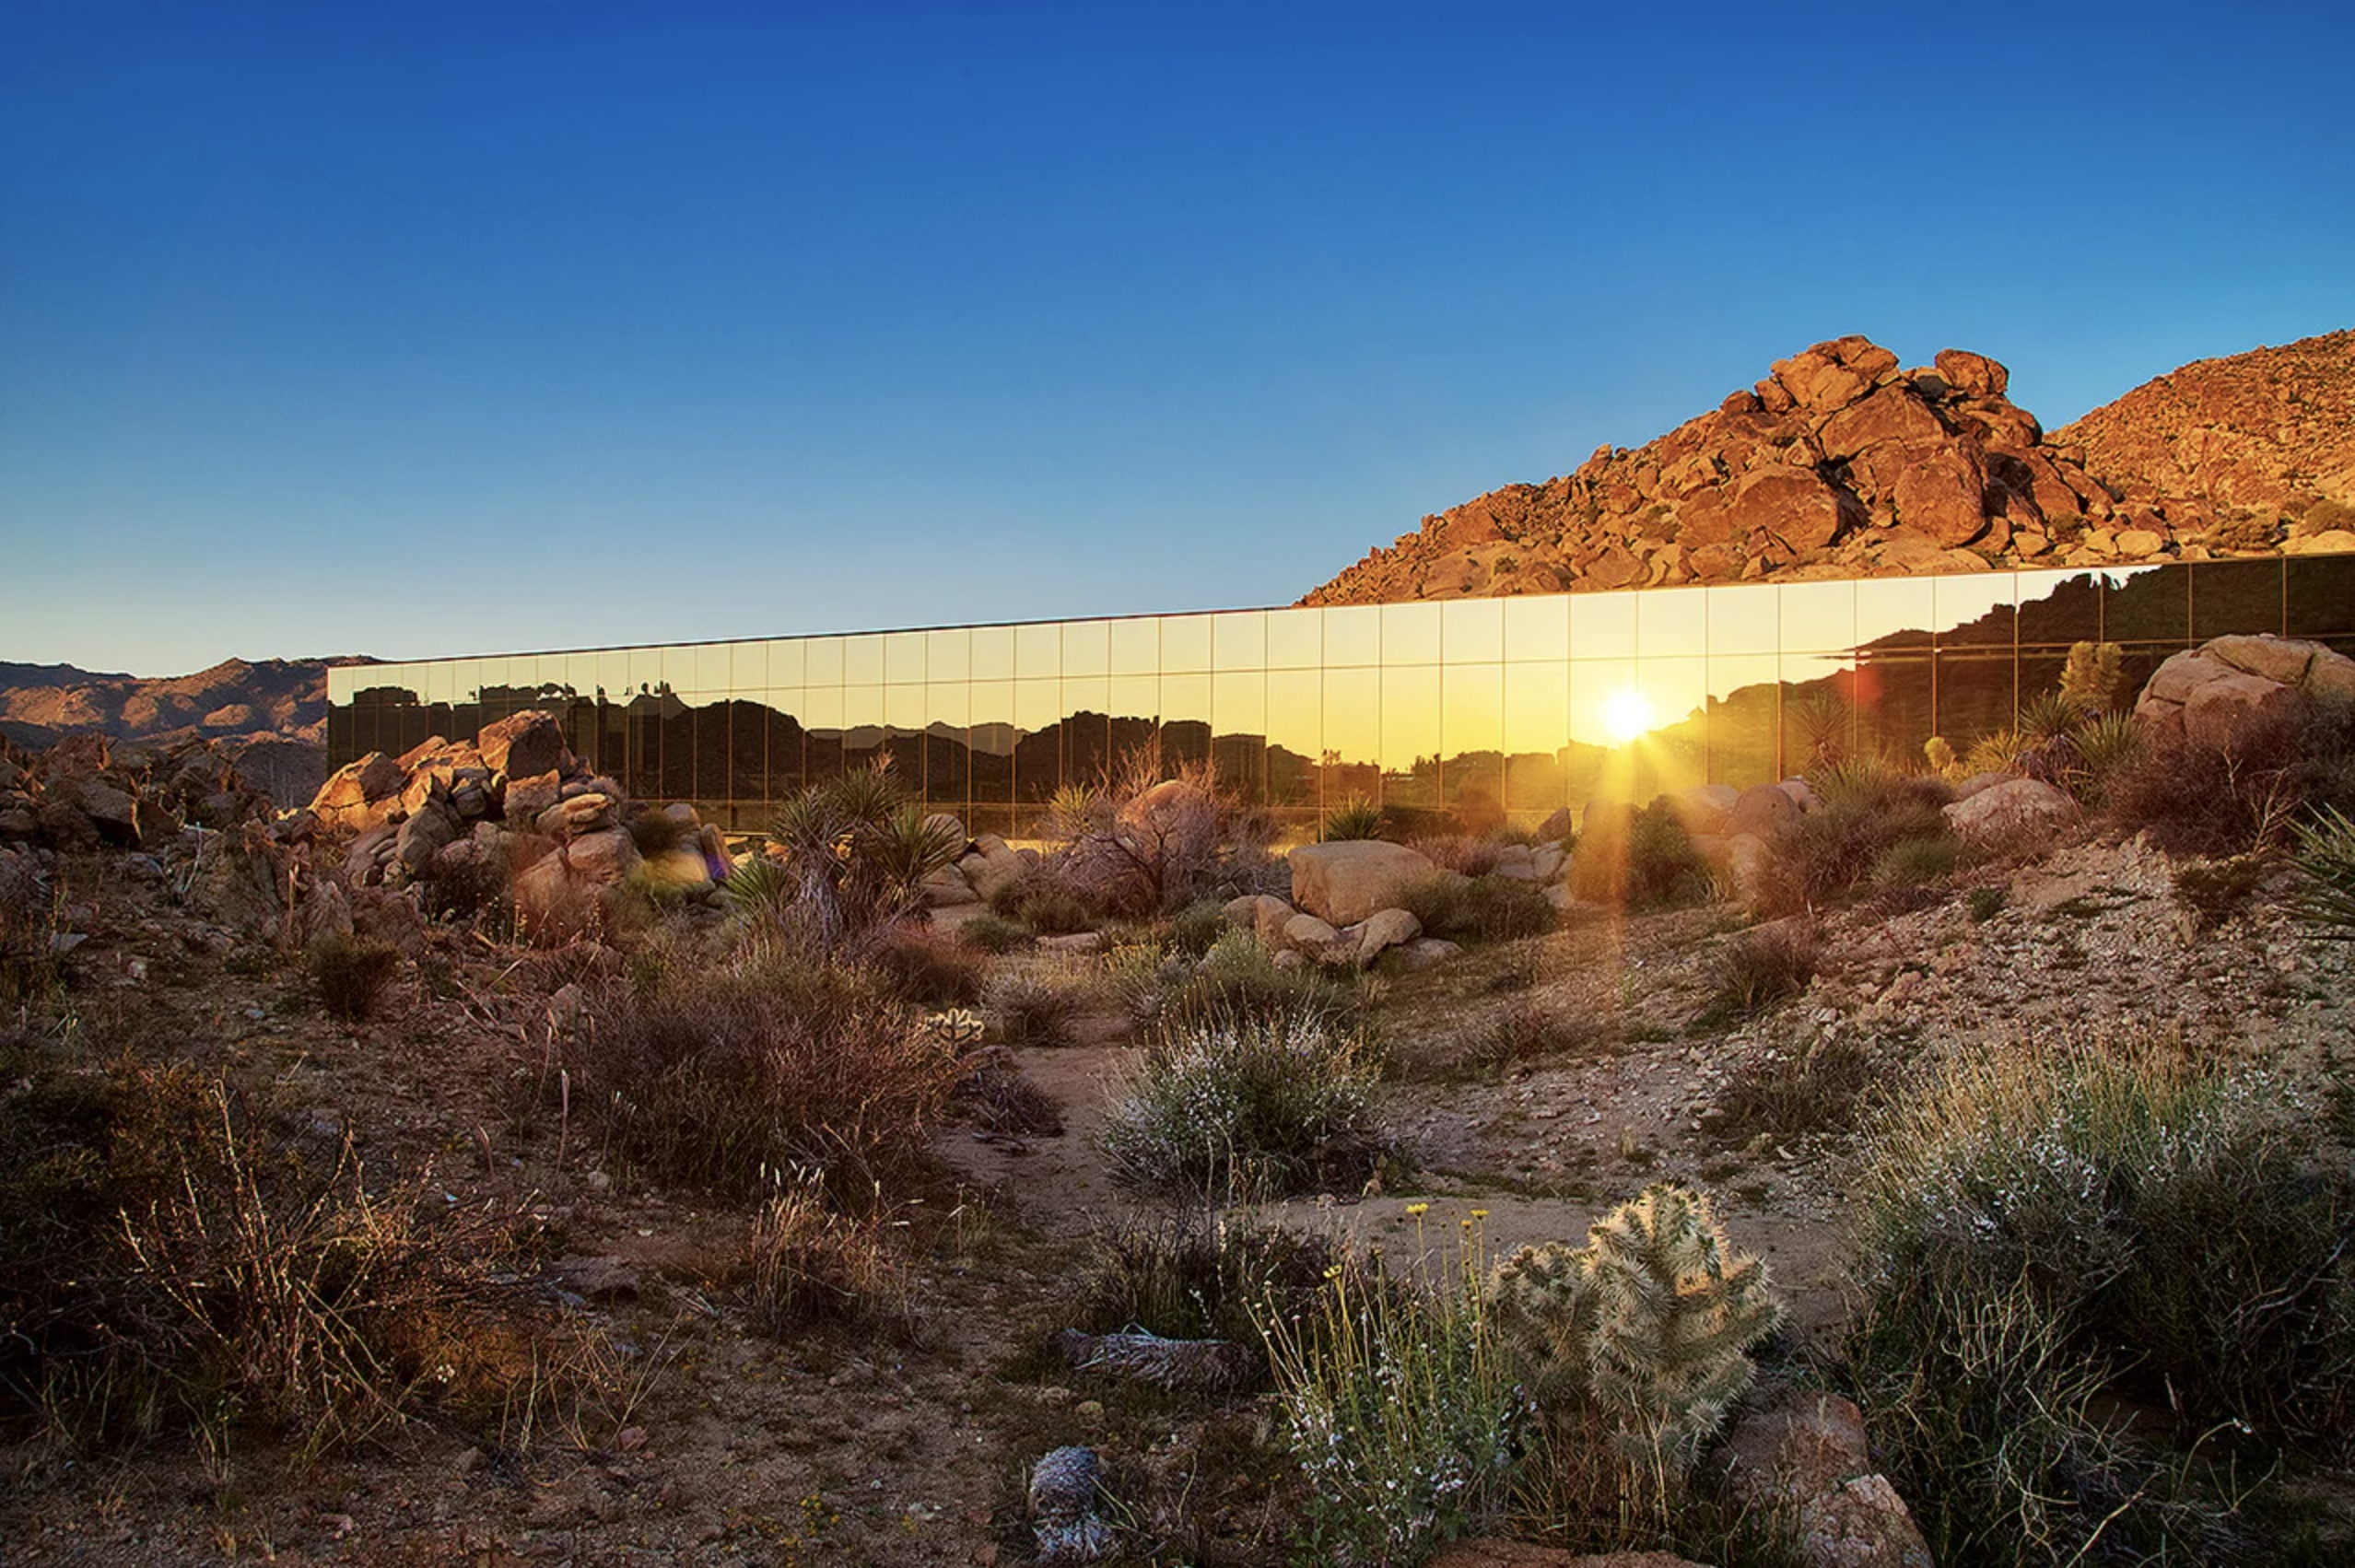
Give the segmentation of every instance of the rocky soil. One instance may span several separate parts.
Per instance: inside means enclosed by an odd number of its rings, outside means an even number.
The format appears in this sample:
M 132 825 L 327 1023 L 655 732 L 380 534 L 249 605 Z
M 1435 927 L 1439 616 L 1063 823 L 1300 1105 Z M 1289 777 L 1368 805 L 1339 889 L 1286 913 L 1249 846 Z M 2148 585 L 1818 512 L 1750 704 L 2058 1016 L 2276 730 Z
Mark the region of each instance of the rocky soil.
M 1569 475 L 1502 488 L 1435 516 L 1304 597 L 1302 604 L 1340 604 L 1667 585 L 2090 565 L 2355 547 L 2355 332 L 2187 366 L 2048 436 L 2032 413 L 2009 401 L 2006 368 L 1984 355 L 1949 348 L 1929 368 L 1901 369 L 1895 355 L 1858 335 L 1825 342 L 1781 361 L 1753 387 L 1639 449 L 1601 448 Z

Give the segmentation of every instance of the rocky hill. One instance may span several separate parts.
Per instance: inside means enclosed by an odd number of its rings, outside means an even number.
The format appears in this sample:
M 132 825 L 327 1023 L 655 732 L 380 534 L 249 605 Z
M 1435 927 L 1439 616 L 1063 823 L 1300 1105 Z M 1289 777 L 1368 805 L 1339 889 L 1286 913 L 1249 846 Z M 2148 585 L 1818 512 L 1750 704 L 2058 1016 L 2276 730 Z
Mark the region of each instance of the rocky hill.
M 2187 367 L 2052 435 L 2007 396 L 2008 370 L 1987 356 L 1948 348 L 1927 368 L 1903 369 L 1895 355 L 1858 335 L 1820 344 L 1774 365 L 1767 378 L 1640 449 L 1599 449 L 1573 473 L 1541 485 L 1511 485 L 1434 517 L 1303 598 L 1303 604 L 1333 604 L 1745 580 L 1889 575 L 2032 565 L 2073 566 L 2342 546 L 2331 531 L 2354 526 L 2355 333 Z
M 87 672 L 70 665 L 0 664 L 0 733 L 19 746 L 43 747 L 68 734 L 91 733 L 164 745 L 197 739 L 213 740 L 247 778 L 287 806 L 306 802 L 323 778 L 327 668 L 342 660 L 231 660 L 190 675 L 154 679 Z

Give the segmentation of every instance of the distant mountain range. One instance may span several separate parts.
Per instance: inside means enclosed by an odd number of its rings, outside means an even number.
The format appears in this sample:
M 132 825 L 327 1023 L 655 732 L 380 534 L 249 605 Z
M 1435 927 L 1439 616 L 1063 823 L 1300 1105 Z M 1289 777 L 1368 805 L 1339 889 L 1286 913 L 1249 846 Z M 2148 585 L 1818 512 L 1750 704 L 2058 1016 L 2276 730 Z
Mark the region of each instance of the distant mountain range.
M 1602 448 L 1572 473 L 1541 485 L 1510 485 L 1433 517 L 1306 595 L 1305 604 L 1342 604 L 1648 586 L 1965 570 L 2014 566 L 2065 567 L 2355 548 L 2355 331 L 2187 365 L 2050 434 L 2009 398 L 2005 367 L 1982 355 L 1950 348 L 1929 367 L 1904 369 L 1894 355 L 1859 336 L 1818 345 L 1778 363 L 1756 384 L 1637 450 Z

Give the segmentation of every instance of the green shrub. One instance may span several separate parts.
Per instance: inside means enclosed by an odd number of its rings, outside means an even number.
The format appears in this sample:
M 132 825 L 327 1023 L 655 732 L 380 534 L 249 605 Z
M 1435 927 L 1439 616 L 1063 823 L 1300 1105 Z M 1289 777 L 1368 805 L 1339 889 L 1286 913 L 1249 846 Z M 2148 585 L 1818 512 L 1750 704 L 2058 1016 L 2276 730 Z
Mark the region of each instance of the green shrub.
M 2279 870 L 2278 863 L 2264 855 L 2249 854 L 2211 860 L 2189 860 L 2174 864 L 2170 877 L 2176 898 L 2191 915 L 2194 929 L 2212 928 L 2243 913 L 2262 885 Z
M 1480 878 L 1493 872 L 1499 860 L 1500 845 L 1487 837 L 1457 833 L 1417 837 L 1408 846 L 1422 854 L 1441 871 L 1470 878 Z
M 1003 954 L 1031 941 L 1033 934 L 1027 927 L 994 914 L 985 913 L 967 919 L 957 930 L 958 939 L 979 951 L 993 954 Z
M 2081 798 L 2094 802 L 2105 800 L 2115 776 L 2136 761 L 2144 744 L 2141 728 L 2130 712 L 2102 712 L 2087 720 L 2071 735 L 2079 757 L 2077 768 L 2066 780 Z
M 1384 823 L 1384 814 L 1379 807 L 1362 797 L 1351 797 L 1326 813 L 1320 825 L 1320 837 L 1326 842 L 1377 839 L 1380 837 Z
M 1972 888 L 1965 903 L 1970 917 L 1974 923 L 1984 924 L 1993 919 L 2009 906 L 2009 889 L 2003 886 L 1988 885 Z
M 1540 885 L 1516 879 L 1494 875 L 1468 877 L 1444 871 L 1409 883 L 1397 892 L 1397 905 L 1415 915 L 1427 935 L 1456 941 L 1500 942 L 1538 935 L 1554 930 L 1560 918 Z
M 2211 1494 L 2189 1455 L 2221 1433 L 2243 1429 L 2265 1444 L 2336 1443 L 2355 1415 L 2355 1178 L 2326 1151 L 2322 1124 L 2288 1084 L 2190 1059 L 2179 1049 L 2148 1043 L 2124 1047 L 2036 1044 L 1943 1063 L 1868 1125 L 1857 1199 L 1857 1278 L 1865 1310 L 1848 1350 L 1901 1491 L 1916 1504 L 1939 1562 L 2045 1562 L 2093 1550 L 2200 1562 L 2239 1499 Z M 2141 1410 L 2140 1435 L 2117 1416 L 2121 1408 Z
M 1816 1039 L 1794 1060 L 1772 1050 L 1753 1056 L 1735 1068 L 1715 1103 L 1724 1117 L 1716 1135 L 1728 1142 L 1741 1142 L 1763 1133 L 1781 1141 L 1847 1127 L 1872 1082 L 1868 1048 L 1854 1039 L 1834 1036 Z
M 1115 1177 L 1143 1191 L 1219 1198 L 1240 1192 L 1275 1194 L 1322 1188 L 1354 1188 L 1373 1174 L 1388 1149 L 1377 1117 L 1381 1061 L 1363 1036 L 1313 1013 L 1236 1018 L 1156 1030 L 1119 1091 L 1100 1138 Z
M 1035 932 L 1045 935 L 1075 934 L 1095 929 L 1098 917 L 1077 896 L 1058 887 L 1033 884 L 1015 904 L 1016 917 Z
M 1961 855 L 1961 842 L 1951 834 L 1909 837 L 1890 846 L 1875 858 L 1870 876 L 1874 885 L 1885 889 L 1914 889 L 1940 882 L 1953 873 Z
M 1366 1270 L 1337 1265 L 1312 1310 L 1266 1322 L 1286 1435 L 1310 1489 L 1295 1561 L 1358 1563 L 1416 1563 L 1439 1543 L 1492 1527 L 1505 1508 L 1528 1426 L 1526 1402 L 1489 1327 L 1482 1300 L 1478 1252 L 1470 1247 L 1452 1268 L 1442 1264 L 1427 1289 L 1387 1281 Z
M 2291 906 L 2297 914 L 2318 928 L 2324 936 L 2355 941 L 2355 824 L 2335 808 L 2326 806 L 2314 821 L 2299 825 L 2293 861 L 2300 883 Z
M 1885 767 L 1821 771 L 1810 780 L 1817 794 L 1816 808 L 1785 820 L 1769 838 L 1770 860 L 1761 895 L 1767 908 L 1787 913 L 1835 902 L 1852 894 L 1869 878 L 1883 854 L 1905 840 L 1947 838 L 1949 830 L 1942 808 L 1952 796 L 1944 781 L 1932 778 L 1907 778 Z
M 1225 914 L 1224 905 L 1215 901 L 1202 900 L 1188 906 L 1170 920 L 1171 941 L 1178 952 L 1195 957 L 1204 954 L 1233 928 Z
M 1039 976 L 1010 969 L 991 977 L 982 990 L 982 1008 L 991 1037 L 1001 1044 L 1022 1048 L 1054 1048 L 1075 1043 L 1071 1028 L 1079 1010 L 1077 999 L 1070 989 Z
M 351 1023 L 367 1017 L 400 965 L 400 951 L 381 942 L 331 934 L 313 943 L 308 960 L 324 1008 L 333 1016 Z
M 1099 1226 L 1090 1239 L 1075 1326 L 1098 1333 L 1140 1329 L 1169 1339 L 1219 1339 L 1265 1351 L 1260 1325 L 1271 1316 L 1285 1319 L 1314 1305 L 1331 1268 L 1342 1259 L 1329 1238 L 1245 1220 L 1226 1211 L 1189 1207 L 1134 1215 Z
M 1698 1016 L 1701 1021 L 1713 1025 L 1756 1015 L 1805 989 L 1814 977 L 1819 957 L 1819 945 L 1813 927 L 1795 922 L 1761 927 L 1740 934 L 1714 954 L 1707 969 L 1708 998 Z
M 2068 709 L 2080 716 L 2107 715 L 2119 708 L 2127 695 L 2124 649 L 2117 643 L 2080 641 L 2071 645 L 2056 691 L 2057 699 Z
M 693 843 L 697 836 L 697 827 L 665 809 L 649 806 L 637 811 L 627 823 L 627 831 L 639 853 L 649 860 L 655 859 Z
M 1350 984 L 1311 965 L 1280 970 L 1249 930 L 1226 930 L 1198 960 L 1150 948 L 1126 950 L 1116 957 L 1112 981 L 1136 1023 L 1166 1029 L 1185 1029 L 1239 1020 L 1315 1017 L 1338 1029 L 1354 1028 L 1361 1009 Z
M 1626 857 L 1626 905 L 1633 909 L 1665 908 L 1703 902 L 1711 896 L 1714 886 L 1709 866 L 1693 844 L 1685 825 L 1670 800 L 1662 796 L 1635 814 L 1628 831 Z
M 2115 768 L 2105 791 L 2105 806 L 2115 825 L 2127 832 L 2147 831 L 2154 844 L 2172 854 L 2223 857 L 2286 843 L 2298 821 L 2321 809 L 2355 810 L 2355 706 L 2315 700 L 2306 700 L 2244 722 L 2226 746 L 2177 737 L 2149 742 Z

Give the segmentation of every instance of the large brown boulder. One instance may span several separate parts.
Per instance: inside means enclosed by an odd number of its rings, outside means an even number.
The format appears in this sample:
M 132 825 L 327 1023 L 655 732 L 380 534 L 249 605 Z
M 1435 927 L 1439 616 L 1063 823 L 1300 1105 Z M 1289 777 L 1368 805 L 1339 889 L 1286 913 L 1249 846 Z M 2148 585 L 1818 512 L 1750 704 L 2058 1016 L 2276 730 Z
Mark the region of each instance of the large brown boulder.
M 2031 778 L 2015 778 L 1988 787 L 1942 808 L 1948 822 L 1958 837 L 1978 843 L 2001 843 L 2054 832 L 2076 821 L 2079 810 L 2067 794 L 2051 785 Z
M 2222 637 L 2166 660 L 2146 684 L 2133 709 L 2138 722 L 2155 733 L 2221 749 L 2233 745 L 2252 724 L 2289 710 L 2302 694 L 2338 700 L 2355 700 L 2355 660 L 2314 642 L 2263 635 Z
M 1289 852 L 1294 905 L 1335 927 L 1353 925 L 1381 909 L 1397 906 L 1400 889 L 1438 869 L 1427 857 L 1407 847 L 1378 840 L 1355 840 L 1301 846 Z
M 511 778 L 531 777 L 553 770 L 568 773 L 579 766 L 566 744 L 561 724 L 554 715 L 542 710 L 528 710 L 497 721 L 481 729 L 474 749 L 479 754 L 482 765 Z

